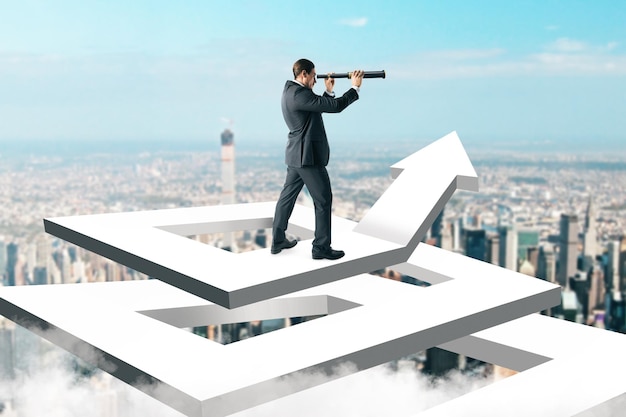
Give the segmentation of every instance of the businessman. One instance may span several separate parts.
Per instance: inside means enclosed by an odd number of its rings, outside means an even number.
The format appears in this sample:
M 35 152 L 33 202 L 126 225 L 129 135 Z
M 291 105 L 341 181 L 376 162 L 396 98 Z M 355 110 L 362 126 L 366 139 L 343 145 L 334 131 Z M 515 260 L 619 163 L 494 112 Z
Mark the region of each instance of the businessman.
M 321 97 L 312 91 L 316 81 L 315 65 L 308 59 L 300 59 L 293 64 L 294 80 L 287 81 L 284 88 L 281 105 L 284 119 L 289 130 L 285 156 L 287 171 L 285 182 L 276 206 L 273 224 L 273 239 L 271 254 L 277 254 L 296 245 L 298 241 L 286 239 L 285 232 L 298 195 L 305 184 L 313 200 L 315 209 L 315 232 L 312 250 L 312 258 L 335 260 L 345 256 L 344 251 L 331 249 L 331 230 L 332 194 L 330 181 L 326 167 L 329 161 L 329 146 L 322 118 L 322 113 L 339 113 L 359 98 L 359 92 L 363 77 L 363 71 L 359 70 L 352 72 L 352 87 L 340 97 L 336 98 L 333 90 L 335 79 L 325 78 L 326 91 Z

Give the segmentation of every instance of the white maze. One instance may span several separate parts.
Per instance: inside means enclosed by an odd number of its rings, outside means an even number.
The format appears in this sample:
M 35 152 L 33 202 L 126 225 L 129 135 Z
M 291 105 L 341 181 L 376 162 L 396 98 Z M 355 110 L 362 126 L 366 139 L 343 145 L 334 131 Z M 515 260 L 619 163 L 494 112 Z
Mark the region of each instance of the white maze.
M 154 277 L 159 280 L 0 288 L 0 313 L 186 415 L 194 417 L 225 416 L 298 393 L 305 408 L 307 401 L 321 401 L 310 388 L 322 382 L 314 378 L 293 380 L 304 372 L 324 370 L 332 380 L 332 369 L 345 361 L 354 364 L 354 371 L 362 370 L 435 346 L 523 372 L 423 412 L 418 416 L 542 416 L 591 416 L 624 401 L 626 361 L 620 360 L 626 350 L 625 336 L 532 314 L 560 303 L 560 286 L 424 244 L 418 244 L 455 189 L 478 190 L 477 176 L 455 132 L 450 134 L 392 166 L 393 183 L 359 223 L 333 217 L 333 245 L 346 249 L 346 256 L 338 261 L 312 260 L 310 254 L 314 215 L 311 209 L 297 206 L 287 231 L 304 239 L 294 248 L 271 256 L 269 249 L 234 254 L 185 238 L 189 235 L 271 227 L 274 203 L 246 204 L 44 219 L 45 231 Z M 182 330 L 187 327 L 320 314 L 324 317 L 225 346 Z M 419 287 L 371 276 L 366 272 L 389 267 L 435 285 Z M 582 356 L 595 355 L 589 370 L 580 365 Z

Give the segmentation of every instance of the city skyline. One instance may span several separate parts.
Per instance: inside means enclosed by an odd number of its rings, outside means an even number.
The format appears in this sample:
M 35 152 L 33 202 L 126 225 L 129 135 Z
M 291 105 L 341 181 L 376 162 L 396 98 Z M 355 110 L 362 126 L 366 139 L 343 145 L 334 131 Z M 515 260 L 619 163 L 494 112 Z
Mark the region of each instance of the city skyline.
M 626 87 L 625 6 L 618 2 L 561 1 L 550 2 L 532 1 L 520 3 L 446 1 L 395 3 L 390 8 L 370 1 L 351 6 L 322 0 L 304 9 L 286 3 L 255 1 L 211 3 L 192 1 L 183 5 L 166 2 L 53 2 L 27 1 L 4 5 L 0 23 L 0 92 L 0 111 L 5 116 L 0 131 L 0 142 L 30 139 L 45 140 L 195 140 L 218 135 L 229 120 L 233 120 L 241 146 L 258 140 L 282 143 L 286 135 L 279 104 L 281 90 L 295 60 L 305 55 L 316 63 L 318 72 L 385 69 L 389 76 L 384 80 L 365 80 L 359 102 L 340 119 L 329 116 L 325 119 L 334 143 L 353 143 L 357 140 L 422 140 L 458 130 L 467 144 L 525 140 L 535 144 L 570 143 L 619 144 L 626 126 L 622 113 Z M 350 85 L 344 80 L 337 80 L 336 90 L 340 92 Z M 302 22 L 320 22 L 308 29 Z

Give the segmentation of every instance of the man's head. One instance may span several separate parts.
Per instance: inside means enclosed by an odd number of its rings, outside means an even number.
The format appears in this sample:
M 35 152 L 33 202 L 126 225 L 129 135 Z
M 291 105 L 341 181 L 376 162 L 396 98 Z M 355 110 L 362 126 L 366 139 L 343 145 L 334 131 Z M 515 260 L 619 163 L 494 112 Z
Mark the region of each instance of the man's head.
M 298 60 L 294 63 L 293 68 L 294 79 L 300 82 L 311 90 L 316 82 L 316 73 L 314 64 L 310 60 L 302 58 Z

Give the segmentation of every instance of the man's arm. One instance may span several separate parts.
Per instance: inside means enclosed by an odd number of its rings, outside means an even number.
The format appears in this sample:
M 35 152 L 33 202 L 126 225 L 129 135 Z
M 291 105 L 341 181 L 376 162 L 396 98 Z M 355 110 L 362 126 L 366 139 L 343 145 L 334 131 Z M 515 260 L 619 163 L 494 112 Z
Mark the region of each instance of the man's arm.
M 325 79 L 326 91 L 323 96 L 316 95 L 312 90 L 308 89 L 301 90 L 296 94 L 295 99 L 296 110 L 313 111 L 318 112 L 337 113 L 342 111 L 349 105 L 359 98 L 358 92 L 363 79 L 363 71 L 359 70 L 353 72 L 352 81 L 352 88 L 346 92 L 343 96 L 336 98 L 331 95 L 335 79 L 329 78 Z
M 342 111 L 350 104 L 358 99 L 359 96 L 355 89 L 350 88 L 343 96 L 336 98 L 327 95 L 321 96 L 315 94 L 312 90 L 306 89 L 302 89 L 296 93 L 294 98 L 295 102 L 295 110 L 316 112 L 333 113 L 337 113 Z

